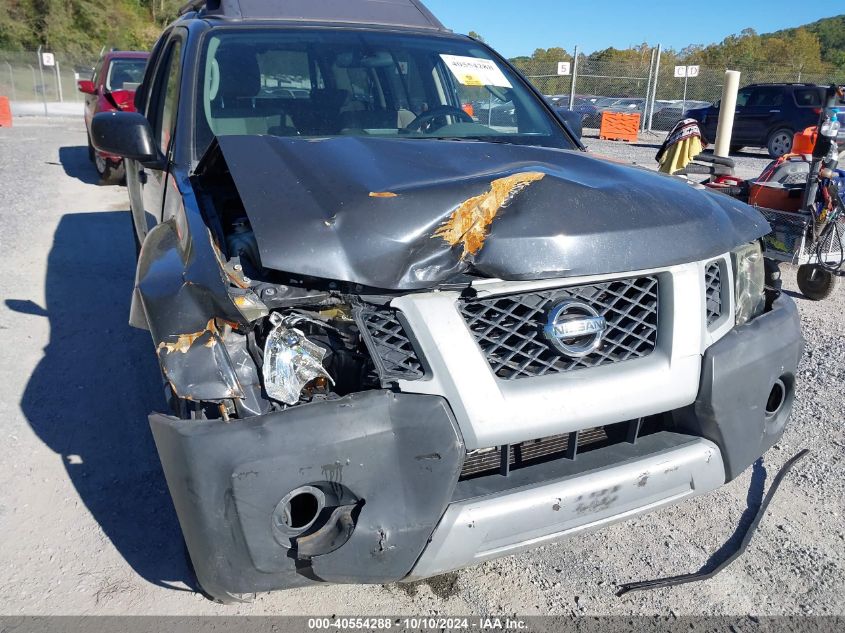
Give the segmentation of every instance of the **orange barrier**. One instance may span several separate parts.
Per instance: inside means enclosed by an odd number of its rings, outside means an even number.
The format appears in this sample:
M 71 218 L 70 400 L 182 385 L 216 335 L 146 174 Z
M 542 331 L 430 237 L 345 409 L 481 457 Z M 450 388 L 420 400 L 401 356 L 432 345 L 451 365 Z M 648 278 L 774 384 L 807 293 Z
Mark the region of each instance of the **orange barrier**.
M 813 154 L 818 134 L 818 130 L 817 126 L 807 128 L 801 132 L 799 132 L 794 135 L 792 153 L 802 155 L 811 155 Z
M 638 136 L 641 118 L 639 114 L 635 114 L 608 112 L 602 114 L 600 133 L 600 139 L 605 140 L 620 140 L 630 142 L 637 142 Z
M 8 98 L 0 95 L 0 127 L 12 127 L 12 117 L 11 112 L 10 103 Z

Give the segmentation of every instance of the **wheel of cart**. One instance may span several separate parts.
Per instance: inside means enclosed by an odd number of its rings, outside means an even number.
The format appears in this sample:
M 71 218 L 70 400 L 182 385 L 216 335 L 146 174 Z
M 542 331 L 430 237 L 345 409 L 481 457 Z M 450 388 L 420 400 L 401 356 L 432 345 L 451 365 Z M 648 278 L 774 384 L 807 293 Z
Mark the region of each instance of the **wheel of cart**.
M 772 232 L 764 238 L 765 256 L 775 260 L 799 265 L 797 280 L 799 289 L 809 300 L 818 301 L 826 299 L 832 294 L 838 284 L 845 253 L 843 247 L 845 240 L 845 216 L 840 216 L 835 225 L 825 232 L 826 225 L 817 226 L 810 213 L 777 211 L 758 207 L 772 226 Z M 823 239 L 817 239 L 816 235 L 824 235 Z

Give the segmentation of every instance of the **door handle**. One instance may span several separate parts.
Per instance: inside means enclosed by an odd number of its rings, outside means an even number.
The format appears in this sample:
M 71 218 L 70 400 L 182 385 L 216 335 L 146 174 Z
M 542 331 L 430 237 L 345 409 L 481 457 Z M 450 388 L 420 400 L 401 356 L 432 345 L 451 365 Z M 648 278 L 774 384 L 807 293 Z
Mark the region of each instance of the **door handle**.
M 768 111 L 771 113 L 779 113 L 782 111 L 775 109 Z

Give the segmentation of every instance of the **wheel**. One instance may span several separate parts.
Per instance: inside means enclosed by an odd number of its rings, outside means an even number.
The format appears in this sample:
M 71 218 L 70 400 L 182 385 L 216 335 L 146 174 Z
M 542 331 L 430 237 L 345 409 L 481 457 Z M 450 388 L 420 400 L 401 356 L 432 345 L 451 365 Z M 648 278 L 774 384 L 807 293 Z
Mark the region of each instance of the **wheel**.
M 783 155 L 789 153 L 792 149 L 794 132 L 787 128 L 781 128 L 772 132 L 768 138 L 766 147 L 771 158 L 778 158 Z
M 94 161 L 95 167 L 100 178 L 100 185 L 106 186 L 111 185 L 117 185 L 122 183 L 125 177 L 125 168 L 122 161 L 116 165 L 109 160 L 103 157 L 98 153 L 95 152 Z
M 797 283 L 800 291 L 809 299 L 813 301 L 821 301 L 829 297 L 833 292 L 837 286 L 838 280 L 837 276 L 831 272 L 824 269 L 817 265 L 804 265 L 799 267 L 797 275 Z

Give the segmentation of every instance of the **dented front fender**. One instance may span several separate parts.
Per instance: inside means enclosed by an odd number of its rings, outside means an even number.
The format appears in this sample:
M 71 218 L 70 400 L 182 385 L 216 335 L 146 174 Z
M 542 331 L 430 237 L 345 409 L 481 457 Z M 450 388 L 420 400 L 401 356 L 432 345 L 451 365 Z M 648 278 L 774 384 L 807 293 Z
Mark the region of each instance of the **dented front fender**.
M 152 229 L 146 237 L 139 258 L 132 312 L 132 322 L 149 330 L 156 348 L 163 375 L 177 396 L 191 401 L 218 401 L 243 397 L 243 392 L 220 331 L 222 323 L 238 323 L 243 320 L 228 292 L 229 283 L 216 252 L 213 240 L 197 208 L 189 186 L 168 196 L 164 221 Z M 171 176 L 170 186 L 176 189 L 176 180 Z

